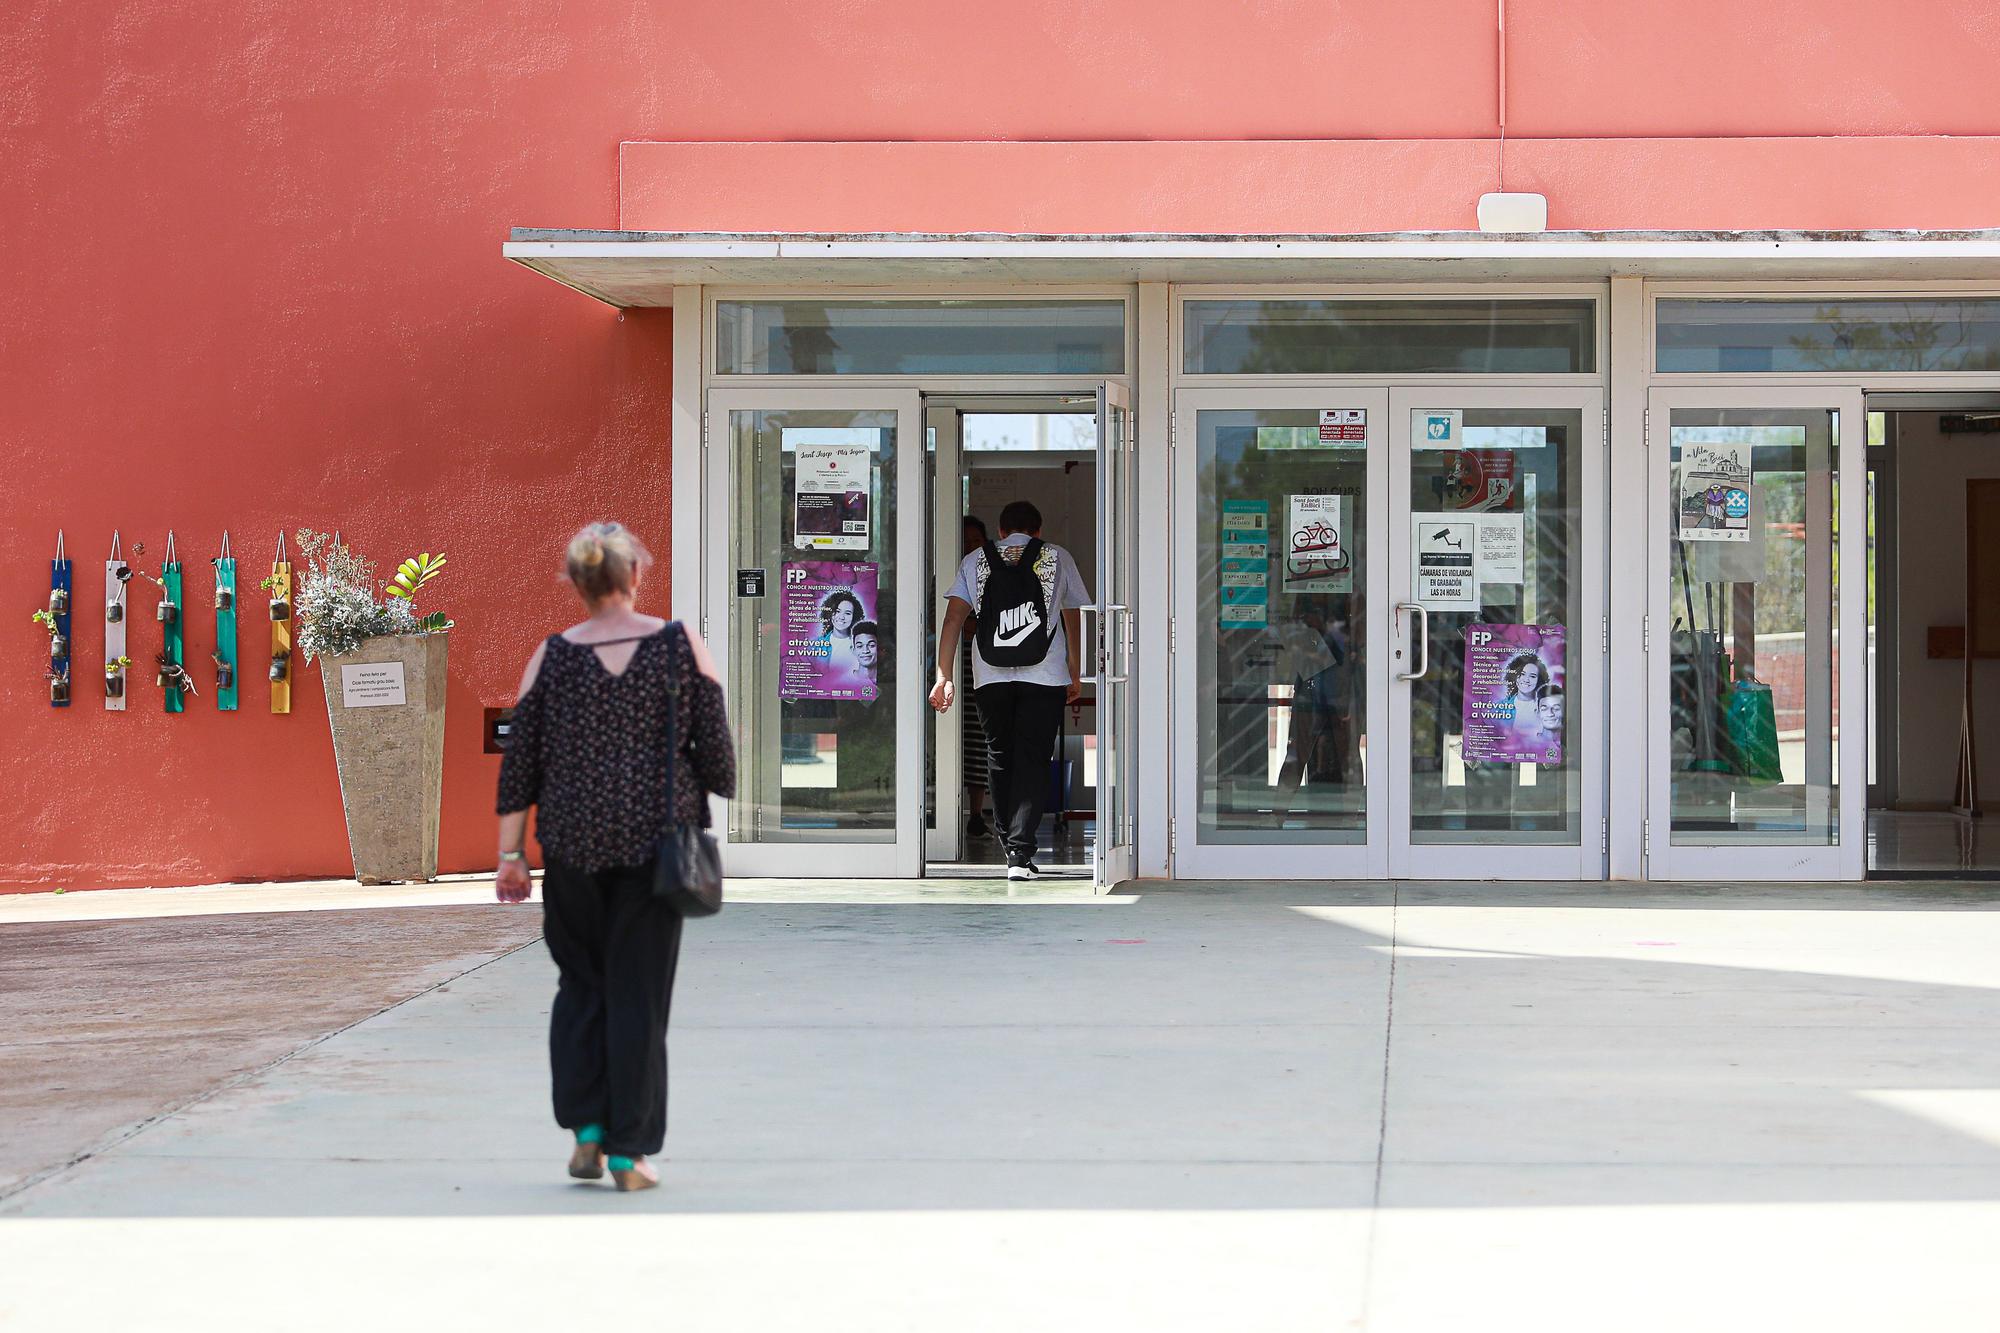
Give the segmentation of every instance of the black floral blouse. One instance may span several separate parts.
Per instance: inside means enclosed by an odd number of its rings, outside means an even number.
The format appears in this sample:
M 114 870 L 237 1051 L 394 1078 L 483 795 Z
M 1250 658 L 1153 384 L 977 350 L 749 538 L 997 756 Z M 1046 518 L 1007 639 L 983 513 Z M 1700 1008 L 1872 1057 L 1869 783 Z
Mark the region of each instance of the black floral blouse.
M 592 646 L 551 635 L 535 682 L 516 705 L 499 775 L 497 810 L 500 815 L 537 807 L 537 836 L 545 858 L 584 872 L 647 863 L 670 823 L 667 795 L 669 707 L 677 698 L 674 812 L 680 822 L 708 825 L 707 793 L 732 798 L 737 774 L 720 685 L 698 669 L 688 637 L 676 622 L 641 640 L 624 672 L 615 676 L 603 666 Z

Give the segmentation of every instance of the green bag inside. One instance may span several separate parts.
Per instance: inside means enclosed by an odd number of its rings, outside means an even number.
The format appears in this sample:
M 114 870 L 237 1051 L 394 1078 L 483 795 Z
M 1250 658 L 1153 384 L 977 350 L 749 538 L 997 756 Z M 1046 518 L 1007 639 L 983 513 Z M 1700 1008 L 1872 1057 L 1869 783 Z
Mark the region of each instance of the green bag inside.
M 1773 692 L 1769 685 L 1753 680 L 1738 680 L 1732 687 L 1727 714 L 1727 730 L 1740 775 L 1767 782 L 1782 781 Z

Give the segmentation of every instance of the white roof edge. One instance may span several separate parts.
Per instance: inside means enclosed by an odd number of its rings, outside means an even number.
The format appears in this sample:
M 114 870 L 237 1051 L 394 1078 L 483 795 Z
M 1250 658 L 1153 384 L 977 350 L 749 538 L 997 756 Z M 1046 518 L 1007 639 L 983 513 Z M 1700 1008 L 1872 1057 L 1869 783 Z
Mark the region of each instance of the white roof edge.
M 1927 236 L 1923 234 L 1861 238 L 1704 238 L 1697 240 L 1595 236 L 1588 238 L 1465 238 L 1456 234 L 1392 240 L 1323 240 L 1319 238 L 1233 240 L 1179 236 L 1127 236 L 1123 238 L 873 238 L 852 241 L 817 238 L 626 240 L 507 240 L 501 250 L 506 258 L 727 258 L 734 260 L 812 258 L 953 260 L 957 258 L 1107 258 L 1325 258 L 1513 258 L 1517 260 L 1692 258 L 1799 258 L 1803 259 L 1940 256 L 2000 259 L 2000 231 L 1973 236 Z

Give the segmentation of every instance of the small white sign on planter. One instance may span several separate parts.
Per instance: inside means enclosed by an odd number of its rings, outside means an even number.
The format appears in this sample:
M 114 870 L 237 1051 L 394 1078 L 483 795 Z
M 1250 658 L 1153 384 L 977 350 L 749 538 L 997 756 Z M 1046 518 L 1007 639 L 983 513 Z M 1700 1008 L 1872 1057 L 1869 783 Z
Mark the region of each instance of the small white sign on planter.
M 404 664 L 399 661 L 341 666 L 342 704 L 347 708 L 397 706 L 406 704 Z

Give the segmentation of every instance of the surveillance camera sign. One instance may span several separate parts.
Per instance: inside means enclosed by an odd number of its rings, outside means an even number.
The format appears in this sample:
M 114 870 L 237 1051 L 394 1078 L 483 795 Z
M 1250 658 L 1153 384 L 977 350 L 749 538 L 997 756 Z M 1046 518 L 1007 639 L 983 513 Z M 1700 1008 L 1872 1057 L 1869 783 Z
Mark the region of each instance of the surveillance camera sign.
M 1475 518 L 1415 515 L 1412 524 L 1412 600 L 1430 610 L 1463 610 L 1479 608 L 1477 564 L 1479 524 Z

